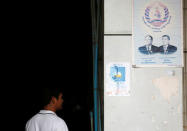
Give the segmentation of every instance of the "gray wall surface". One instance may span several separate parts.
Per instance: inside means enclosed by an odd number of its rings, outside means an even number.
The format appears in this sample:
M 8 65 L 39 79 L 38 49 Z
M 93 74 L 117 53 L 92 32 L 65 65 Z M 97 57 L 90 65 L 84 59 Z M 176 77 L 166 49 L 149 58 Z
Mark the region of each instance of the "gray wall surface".
M 134 68 L 131 65 L 131 92 L 130 96 L 108 96 L 106 93 L 106 68 L 107 64 L 112 63 L 127 62 L 132 64 L 132 0 L 105 0 L 105 11 L 104 9 L 105 21 L 104 54 L 104 63 L 105 67 L 104 78 L 104 85 L 105 90 L 104 97 L 104 127 L 105 131 L 183 131 L 183 96 L 186 97 L 183 95 L 183 68 Z M 168 86 L 167 82 L 172 83 L 171 88 L 167 88 Z M 116 34 L 114 35 L 107 35 L 109 34 Z M 185 17 L 186 23 L 187 21 Z M 186 72 L 185 68 L 184 72 Z M 185 31 L 186 33 L 186 26 Z

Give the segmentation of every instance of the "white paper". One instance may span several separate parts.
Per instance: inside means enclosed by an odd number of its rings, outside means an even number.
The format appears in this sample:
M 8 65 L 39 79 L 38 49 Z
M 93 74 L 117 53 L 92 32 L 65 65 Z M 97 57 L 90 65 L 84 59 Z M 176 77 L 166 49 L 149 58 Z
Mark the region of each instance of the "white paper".
M 108 96 L 130 96 L 130 64 L 128 63 L 110 63 L 112 64 L 108 64 L 106 68 L 106 92 Z
M 164 0 L 160 1 L 156 0 L 134 0 L 133 7 L 133 65 L 139 67 L 146 66 L 157 67 L 166 66 L 183 67 L 183 19 L 182 4 L 182 0 Z

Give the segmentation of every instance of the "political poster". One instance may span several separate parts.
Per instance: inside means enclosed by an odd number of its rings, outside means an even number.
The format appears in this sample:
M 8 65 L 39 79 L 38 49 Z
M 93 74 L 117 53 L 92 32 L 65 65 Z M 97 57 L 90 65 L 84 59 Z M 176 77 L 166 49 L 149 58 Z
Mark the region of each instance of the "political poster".
M 156 67 L 168 66 L 177 67 L 183 67 L 183 21 L 182 0 L 145 0 L 134 0 L 133 3 L 133 65 L 137 67 L 147 67 L 145 66 Z

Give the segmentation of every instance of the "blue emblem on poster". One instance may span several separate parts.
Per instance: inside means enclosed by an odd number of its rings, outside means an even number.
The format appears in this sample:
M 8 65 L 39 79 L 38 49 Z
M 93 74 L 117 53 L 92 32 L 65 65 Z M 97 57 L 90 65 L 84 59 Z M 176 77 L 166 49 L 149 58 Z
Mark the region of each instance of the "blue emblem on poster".
M 112 68 L 111 66 L 110 72 L 111 70 L 110 75 L 113 81 L 118 82 L 124 82 L 125 80 L 125 67 L 113 66 Z

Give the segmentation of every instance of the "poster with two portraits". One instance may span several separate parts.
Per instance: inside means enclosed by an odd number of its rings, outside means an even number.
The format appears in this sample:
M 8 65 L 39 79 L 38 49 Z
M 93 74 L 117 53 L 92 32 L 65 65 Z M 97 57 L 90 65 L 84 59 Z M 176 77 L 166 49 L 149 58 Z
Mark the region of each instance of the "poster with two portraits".
M 133 0 L 133 65 L 136 67 L 163 67 L 167 66 L 176 67 L 183 67 L 183 11 L 182 0 Z

